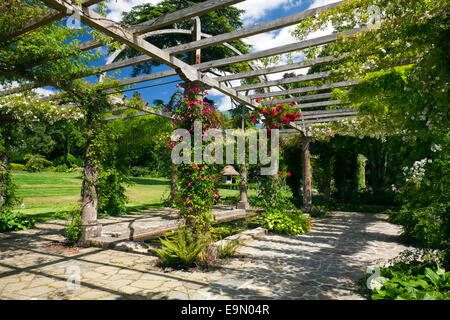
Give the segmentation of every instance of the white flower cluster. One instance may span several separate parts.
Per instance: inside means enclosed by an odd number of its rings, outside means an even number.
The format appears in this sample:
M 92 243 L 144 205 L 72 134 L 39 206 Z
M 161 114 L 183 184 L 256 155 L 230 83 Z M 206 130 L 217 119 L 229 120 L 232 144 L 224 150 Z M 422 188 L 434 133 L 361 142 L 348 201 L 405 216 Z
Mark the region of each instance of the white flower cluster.
M 442 146 L 440 145 L 433 144 L 431 147 L 431 151 L 434 152 L 442 151 Z
M 406 177 L 407 175 L 406 182 L 411 182 L 415 184 L 416 184 L 420 183 L 425 175 L 425 165 L 429 163 L 431 164 L 433 160 L 429 159 L 426 158 L 419 161 L 416 161 L 411 168 L 405 167 L 403 169 L 403 173 Z

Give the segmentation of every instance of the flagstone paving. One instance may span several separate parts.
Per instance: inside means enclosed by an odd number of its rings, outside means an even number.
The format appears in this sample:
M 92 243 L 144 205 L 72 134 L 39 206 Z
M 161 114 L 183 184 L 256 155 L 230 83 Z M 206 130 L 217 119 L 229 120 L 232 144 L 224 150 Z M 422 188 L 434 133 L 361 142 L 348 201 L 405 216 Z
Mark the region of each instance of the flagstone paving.
M 326 219 L 314 219 L 314 228 L 310 233 L 300 236 L 283 236 L 270 234 L 247 242 L 238 251 L 238 255 L 220 268 L 207 272 L 197 271 L 165 271 L 155 266 L 156 258 L 149 255 L 94 248 L 62 249 L 51 245 L 51 241 L 63 239 L 61 231 L 65 223 L 57 221 L 40 225 L 37 229 L 5 234 L 0 234 L 0 299 L 96 299 L 100 300 L 107 299 L 364 299 L 358 294 L 355 282 L 364 275 L 364 267 L 380 265 L 408 248 L 398 243 L 399 228 L 387 222 L 385 215 L 336 212 Z M 80 277 L 77 286 L 78 273 Z

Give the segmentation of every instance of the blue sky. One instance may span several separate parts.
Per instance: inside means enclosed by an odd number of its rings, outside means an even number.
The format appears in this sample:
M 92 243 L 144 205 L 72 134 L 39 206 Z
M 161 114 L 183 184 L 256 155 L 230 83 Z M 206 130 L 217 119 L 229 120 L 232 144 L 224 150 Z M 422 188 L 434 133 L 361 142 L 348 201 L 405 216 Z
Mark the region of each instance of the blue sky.
M 278 18 L 290 15 L 312 8 L 339 1 L 337 0 L 247 0 L 234 6 L 246 11 L 242 16 L 245 27 L 247 27 Z M 294 27 L 283 28 L 283 29 L 243 39 L 245 41 L 253 46 L 253 51 L 258 51 L 296 42 L 296 39 L 291 36 L 290 32 Z M 156 4 L 161 0 L 110 0 L 108 4 L 107 17 L 112 20 L 118 22 L 120 21 L 122 12 L 129 11 L 132 7 L 140 4 L 149 3 Z M 160 99 L 167 102 L 175 91 L 176 82 L 156 87 L 136 90 L 140 92 L 142 97 L 151 105 L 154 99 Z M 215 90 L 209 91 L 209 98 L 214 100 L 218 105 L 219 110 L 224 111 L 231 109 L 231 100 L 226 96 Z M 132 88 L 139 88 L 167 82 L 179 80 L 178 76 L 137 84 Z M 109 74 L 115 74 L 117 78 L 121 79 L 131 77 L 132 66 L 125 69 L 121 69 L 120 73 L 114 72 Z M 167 66 L 162 66 L 157 68 L 153 68 L 152 72 L 167 70 Z M 97 61 L 96 65 L 102 65 L 106 63 L 106 56 Z M 283 75 L 270 75 L 271 79 L 277 79 Z M 98 48 L 101 52 L 106 53 L 106 48 Z M 124 94 L 131 96 L 133 91 Z M 324 32 L 319 32 L 316 36 L 320 36 Z M 301 70 L 300 73 L 304 73 L 308 70 Z M 301 59 L 302 55 L 296 58 Z

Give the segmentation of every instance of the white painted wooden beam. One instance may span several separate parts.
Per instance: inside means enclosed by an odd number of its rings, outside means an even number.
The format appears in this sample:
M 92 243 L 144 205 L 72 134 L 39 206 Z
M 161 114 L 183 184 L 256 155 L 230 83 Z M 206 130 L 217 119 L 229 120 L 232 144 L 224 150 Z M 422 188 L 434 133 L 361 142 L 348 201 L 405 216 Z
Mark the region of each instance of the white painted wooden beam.
M 130 26 L 129 31 L 136 35 L 140 35 L 150 31 L 155 30 L 168 25 L 188 19 L 193 17 L 202 15 L 209 12 L 239 3 L 246 0 L 210 0 L 205 2 L 189 7 L 183 9 L 168 13 L 159 17 L 146 21 L 134 26 Z
M 291 103 L 296 102 L 307 101 L 324 99 L 328 99 L 332 98 L 332 94 L 330 93 L 321 93 L 323 94 L 305 95 L 307 96 L 295 97 L 290 97 L 292 98 L 273 100 L 263 101 L 259 104 L 264 105 L 274 105 L 286 103 Z
M 248 96 L 252 99 L 260 99 L 272 97 L 282 96 L 292 94 L 297 94 L 315 91 L 317 91 L 353 86 L 359 83 L 359 80 L 352 80 L 350 81 L 342 81 L 323 85 L 319 86 L 313 86 L 293 89 L 289 90 L 272 92 L 268 93 L 261 93 L 250 95 Z
M 243 91 L 254 90 L 269 87 L 277 86 L 285 84 L 296 83 L 315 80 L 320 79 L 325 79 L 331 77 L 331 71 L 316 73 L 312 74 L 293 77 L 284 78 L 282 79 L 253 84 L 234 87 L 235 91 Z

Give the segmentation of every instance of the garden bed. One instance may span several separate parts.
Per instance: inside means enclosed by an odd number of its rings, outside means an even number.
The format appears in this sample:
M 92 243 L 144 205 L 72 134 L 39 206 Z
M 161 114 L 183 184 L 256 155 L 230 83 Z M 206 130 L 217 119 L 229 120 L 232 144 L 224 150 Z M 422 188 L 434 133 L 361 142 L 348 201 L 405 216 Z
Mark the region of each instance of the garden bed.
M 213 224 L 212 236 L 214 241 L 219 241 L 223 239 L 240 233 L 248 230 L 252 230 L 261 226 L 258 222 L 259 216 L 247 216 L 242 218 L 235 220 L 220 222 Z M 161 240 L 167 237 L 173 236 L 175 233 L 175 231 L 169 231 L 163 235 L 153 239 L 145 240 L 144 242 L 153 248 L 157 249 L 161 248 Z

